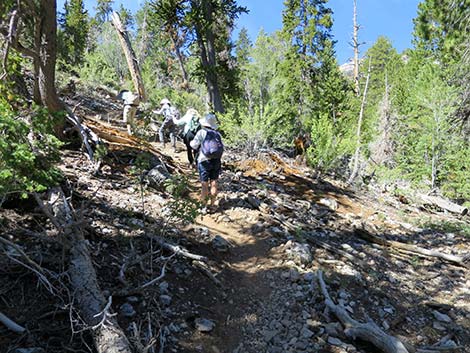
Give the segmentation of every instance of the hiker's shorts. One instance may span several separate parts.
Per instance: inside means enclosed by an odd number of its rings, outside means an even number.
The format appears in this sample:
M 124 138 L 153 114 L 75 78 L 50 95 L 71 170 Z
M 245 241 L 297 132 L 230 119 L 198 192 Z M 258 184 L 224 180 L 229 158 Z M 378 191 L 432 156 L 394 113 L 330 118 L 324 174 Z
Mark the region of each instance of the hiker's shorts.
M 210 180 L 217 180 L 219 177 L 221 170 L 221 160 L 219 159 L 213 159 L 204 161 L 198 163 L 198 168 L 200 179 L 200 181 L 204 182 L 208 182 Z

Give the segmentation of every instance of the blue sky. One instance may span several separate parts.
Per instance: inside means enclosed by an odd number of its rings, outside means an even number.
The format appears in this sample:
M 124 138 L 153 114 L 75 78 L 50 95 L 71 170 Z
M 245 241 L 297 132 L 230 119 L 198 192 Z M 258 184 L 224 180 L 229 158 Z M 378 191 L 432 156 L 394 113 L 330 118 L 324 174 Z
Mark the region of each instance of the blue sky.
M 366 43 L 360 47 L 361 53 L 365 52 L 376 40 L 381 35 L 388 37 L 399 52 L 411 47 L 413 24 L 412 19 L 416 17 L 419 0 L 357 0 L 358 14 L 358 22 L 361 26 L 359 33 L 359 41 Z M 242 27 L 246 27 L 250 37 L 254 42 L 261 28 L 270 33 L 282 27 L 282 20 L 283 0 L 238 0 L 239 5 L 246 7 L 250 10 L 249 14 L 243 14 L 239 19 L 234 34 L 235 38 Z M 337 59 L 340 64 L 347 62 L 352 55 L 352 49 L 350 45 L 352 30 L 352 18 L 353 0 L 330 0 L 328 6 L 332 8 L 334 21 L 333 30 L 334 39 L 337 41 L 336 46 Z M 116 7 L 122 4 L 134 13 L 143 0 L 115 0 Z M 93 0 L 85 0 L 85 6 L 90 13 L 94 12 L 93 8 L 97 2 Z M 62 12 L 64 0 L 57 0 L 57 9 Z
M 359 32 L 359 41 L 366 43 L 359 48 L 363 54 L 376 40 L 381 35 L 388 37 L 399 52 L 411 47 L 411 43 L 413 28 L 412 18 L 416 17 L 419 0 L 357 0 L 357 16 L 358 24 L 362 26 Z M 250 36 L 254 41 L 261 27 L 268 33 L 282 28 L 282 20 L 283 0 L 238 0 L 239 5 L 249 8 L 251 13 L 242 15 L 237 24 L 237 31 L 242 27 L 246 27 Z M 352 26 L 353 0 L 330 0 L 328 5 L 333 11 L 333 34 L 336 41 L 336 49 L 337 59 L 340 64 L 347 62 L 353 54 L 352 48 L 349 44 L 352 36 Z

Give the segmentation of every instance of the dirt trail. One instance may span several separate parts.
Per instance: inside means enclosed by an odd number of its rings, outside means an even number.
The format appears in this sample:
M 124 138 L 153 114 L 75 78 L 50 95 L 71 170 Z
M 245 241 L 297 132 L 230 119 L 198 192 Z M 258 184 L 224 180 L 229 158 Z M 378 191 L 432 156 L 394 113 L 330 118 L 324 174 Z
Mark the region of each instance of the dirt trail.
M 470 280 L 468 271 L 436 260 L 386 249 L 355 237 L 353 229 L 360 221 L 378 227 L 377 235 L 448 253 L 469 253 L 468 238 L 461 229 L 440 227 L 440 221 L 448 220 L 443 214 L 423 212 L 414 207 L 397 203 L 394 197 L 381 194 L 375 198 L 343 188 L 339 182 L 318 179 L 279 162 L 269 154 L 250 159 L 228 152 L 224 157 L 224 171 L 220 180 L 219 209 L 213 213 L 198 217 L 194 224 L 168 221 L 170 193 L 142 186 L 135 162 L 141 151 L 127 150 L 113 154 L 98 176 L 90 173 L 85 155 L 76 151 L 64 150 L 62 170 L 71 186 L 71 200 L 78 209 L 84 204 L 85 232 L 101 286 L 107 295 L 128 289 L 134 289 L 159 276 L 165 263 L 166 273 L 162 279 L 140 292 L 113 297 L 113 310 L 126 334 L 134 340 L 136 326 L 144 346 L 152 335 L 158 340 L 154 352 L 175 353 L 305 353 L 309 352 L 358 353 L 375 353 L 378 349 L 346 337 L 337 319 L 327 311 L 314 272 L 322 268 L 331 295 L 335 301 L 344 305 L 354 318 L 363 321 L 370 317 L 389 334 L 403 336 L 416 347 L 430 346 L 444 337 L 447 343 L 464 346 L 461 352 L 469 352 L 470 306 L 469 296 Z M 71 332 L 68 304 L 49 294 L 32 272 L 0 256 L 0 284 L 0 310 L 28 327 L 30 334 L 19 337 L 0 326 L 0 353 L 19 348 L 40 348 L 49 353 L 61 353 L 65 350 L 89 352 L 89 338 Z M 29 206 L 14 205 L 12 209 L 0 210 L 0 222 L 13 241 L 18 242 L 31 257 L 55 273 L 63 273 L 66 264 L 62 248 L 56 245 L 46 246 L 35 234 L 54 238 L 49 224 Z M 192 261 L 160 249 L 147 238 L 146 234 L 156 234 L 184 247 L 193 253 L 206 256 L 209 270 L 222 285 L 218 285 Z M 186 153 L 182 144 L 178 144 L 179 152 L 174 154 L 169 147 L 161 152 L 172 157 L 190 181 L 191 198 L 197 199 L 200 188 L 197 172 L 187 166 Z M 432 225 L 423 229 L 416 225 L 424 217 Z M 126 262 L 125 285 L 120 280 L 120 271 Z M 468 220 L 461 219 L 457 225 L 469 226 Z M 335 250 L 350 254 L 349 260 Z M 154 257 L 148 257 L 149 249 L 155 250 Z
M 259 221 L 259 214 L 253 211 L 251 217 L 247 217 L 246 212 L 227 210 L 220 207 L 214 212 L 196 218 L 196 225 L 208 229 L 212 236 L 219 235 L 230 244 L 228 252 L 224 253 L 215 260 L 215 266 L 219 268 L 218 278 L 222 281 L 222 295 L 216 299 L 207 303 L 211 310 L 211 318 L 217 322 L 216 328 L 211 335 L 203 334 L 195 334 L 188 343 L 180 342 L 182 346 L 186 346 L 194 351 L 230 353 L 236 349 L 242 339 L 241 332 L 246 323 L 257 320 L 256 309 L 259 300 L 266 300 L 270 295 L 271 291 L 270 282 L 266 279 L 265 273 L 275 268 L 276 262 L 269 256 L 269 252 L 272 247 L 267 236 L 262 232 L 253 230 Z M 186 158 L 186 151 L 175 153 L 165 149 L 175 160 L 184 165 Z M 224 183 L 228 182 L 222 177 L 219 183 L 219 200 L 227 197 Z M 199 191 L 200 185 L 195 172 L 190 170 L 191 182 L 194 188 Z

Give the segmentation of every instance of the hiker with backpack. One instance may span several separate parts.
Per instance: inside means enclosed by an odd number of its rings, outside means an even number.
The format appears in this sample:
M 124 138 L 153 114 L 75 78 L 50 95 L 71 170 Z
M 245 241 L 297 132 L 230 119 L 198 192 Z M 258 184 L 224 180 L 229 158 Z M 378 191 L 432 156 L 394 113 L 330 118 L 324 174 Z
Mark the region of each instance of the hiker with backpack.
M 163 115 L 164 119 L 161 126 L 158 131 L 159 139 L 160 143 L 165 147 L 165 143 L 164 136 L 165 132 L 168 132 L 170 137 L 170 142 L 175 152 L 176 150 L 176 142 L 175 129 L 176 127 L 172 119 L 179 119 L 179 112 L 176 107 L 172 106 L 171 102 L 167 98 L 163 98 L 160 103 L 160 109 L 153 112 L 156 114 Z
M 189 108 L 186 113 L 181 119 L 173 118 L 174 124 L 178 126 L 184 125 L 183 132 L 183 140 L 185 145 L 186 145 L 188 161 L 191 166 L 195 165 L 195 160 L 197 156 L 197 152 L 191 148 L 190 143 L 194 138 L 196 134 L 199 130 L 201 126 L 199 122 L 200 115 L 195 108 Z
M 134 120 L 140 100 L 139 96 L 135 94 L 128 90 L 121 90 L 117 96 L 118 99 L 123 100 L 124 105 L 123 112 L 123 120 L 126 125 L 128 133 L 131 134 L 134 126 Z
M 202 186 L 201 195 L 201 200 L 203 204 L 203 212 L 207 212 L 207 203 L 210 201 L 209 207 L 213 210 L 217 194 L 217 183 L 221 170 L 221 159 L 224 148 L 221 136 L 217 129 L 218 128 L 216 115 L 212 114 L 207 114 L 200 120 L 201 128 L 196 134 L 194 138 L 190 143 L 190 146 L 195 150 L 199 149 L 198 164 L 198 170 Z

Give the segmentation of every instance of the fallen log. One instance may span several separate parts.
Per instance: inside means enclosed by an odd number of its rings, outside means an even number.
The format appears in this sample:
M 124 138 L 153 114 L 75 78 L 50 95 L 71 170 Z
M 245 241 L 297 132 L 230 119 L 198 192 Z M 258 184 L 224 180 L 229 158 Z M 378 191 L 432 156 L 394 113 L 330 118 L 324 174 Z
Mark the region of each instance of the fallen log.
M 51 192 L 51 198 L 55 201 L 46 205 L 38 201 L 40 207 L 58 229 L 70 250 L 70 262 L 68 272 L 74 298 L 81 316 L 88 329 L 92 331 L 95 347 L 98 353 L 131 353 L 132 351 L 128 340 L 113 314 L 110 314 L 111 298 L 109 298 L 107 303 L 99 287 L 96 274 L 87 245 L 80 226 L 80 222 L 74 222 L 71 209 L 61 189 L 56 189 Z
M 466 257 L 443 253 L 435 250 L 430 250 L 411 244 L 404 243 L 396 241 L 387 240 L 372 234 L 363 228 L 355 228 L 354 233 L 364 239 L 373 243 L 393 248 L 402 249 L 421 255 L 429 257 L 433 257 L 441 259 L 458 265 L 464 267 L 469 268 Z
M 363 340 L 371 343 L 376 347 L 386 353 L 411 353 L 399 339 L 386 333 L 371 321 L 367 323 L 362 323 L 353 319 L 343 307 L 335 304 L 328 293 L 323 277 L 322 271 L 318 270 L 317 275 L 321 290 L 324 297 L 326 306 L 332 311 L 345 327 L 344 333 L 349 337 L 353 339 L 359 338 Z
M 157 157 L 168 169 L 172 173 L 175 171 L 180 173 L 184 173 L 184 170 L 175 163 L 172 158 L 161 153 L 161 151 L 154 147 L 148 142 L 135 136 L 130 135 L 125 132 L 121 131 L 110 125 L 92 118 L 88 117 L 83 119 L 84 125 L 99 137 L 99 139 L 114 149 L 134 149 L 150 153 Z
M 462 206 L 440 197 L 436 196 L 423 195 L 419 195 L 424 204 L 433 205 L 431 206 L 436 206 L 449 212 L 457 214 L 464 216 L 468 214 L 468 208 Z

